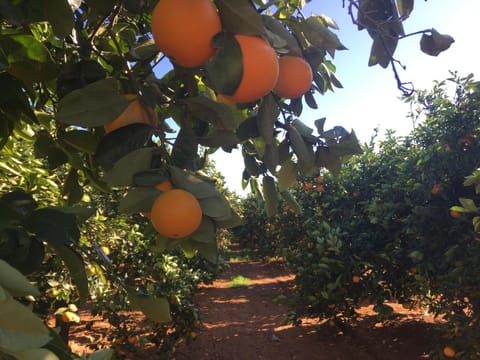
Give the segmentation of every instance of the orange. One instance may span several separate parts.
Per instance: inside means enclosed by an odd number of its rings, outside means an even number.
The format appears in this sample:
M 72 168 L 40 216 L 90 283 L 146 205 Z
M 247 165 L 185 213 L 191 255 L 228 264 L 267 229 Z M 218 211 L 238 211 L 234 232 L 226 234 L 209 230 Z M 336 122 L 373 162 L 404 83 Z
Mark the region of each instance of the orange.
M 324 192 L 324 188 L 323 185 L 319 185 L 316 189 L 316 191 L 320 193 Z
M 162 182 L 155 185 L 155 188 L 162 191 L 162 192 L 166 192 L 169 191 L 173 189 L 173 185 L 170 180 L 166 180 Z M 142 212 L 141 214 L 145 217 L 149 219 L 151 218 L 151 212 Z
M 138 344 L 140 340 L 140 337 L 137 335 L 129 335 L 127 339 L 128 343 L 129 343 L 133 345 Z
M 322 176 L 318 176 L 316 180 L 317 184 L 323 184 L 324 182 L 324 178 Z
M 352 278 L 352 282 L 356 284 L 360 282 L 361 279 L 360 276 L 356 275 L 355 274 Z
M 456 353 L 454 349 L 453 348 L 449 346 L 445 346 L 443 350 L 444 357 L 451 358 L 455 357 Z
M 185 237 L 191 234 L 200 226 L 202 219 L 202 210 L 200 204 L 193 194 L 182 189 L 174 189 L 164 193 L 157 198 L 154 203 L 151 210 L 151 220 L 153 225 L 157 232 L 169 238 L 177 239 Z
M 304 190 L 311 190 L 313 188 L 313 184 L 310 182 L 306 183 L 304 186 Z
M 224 98 L 234 103 L 246 103 L 256 101 L 269 93 L 274 87 L 278 80 L 279 68 L 278 59 L 274 50 L 265 39 L 255 36 L 240 35 L 238 33 L 235 37 L 240 46 L 242 54 L 242 63 L 243 71 L 241 80 L 238 87 L 232 96 L 223 95 Z
M 128 100 L 133 100 L 126 108 L 116 119 L 111 122 L 104 125 L 105 133 L 109 133 L 117 129 L 130 124 L 137 123 L 144 123 L 153 126 L 158 122 L 158 118 L 156 112 L 152 109 L 147 107 L 139 101 L 137 95 L 133 94 L 126 94 L 125 97 Z
M 216 51 L 212 44 L 212 39 L 217 33 L 221 31 L 221 21 L 216 8 L 210 0 L 160 0 L 155 7 L 152 15 L 151 28 L 154 40 L 158 48 L 175 63 L 184 67 L 197 67 L 205 64 Z
M 279 74 L 278 81 L 273 90 L 277 95 L 283 98 L 294 99 L 302 96 L 310 89 L 313 78 L 312 70 L 307 61 L 300 57 L 288 55 L 284 55 L 279 60 Z
M 453 210 L 450 211 L 450 216 L 453 218 L 457 219 L 461 217 L 461 216 L 460 212 Z
M 106 256 L 110 255 L 110 249 L 106 246 L 101 246 L 100 249 Z
M 441 193 L 442 191 L 442 185 L 440 184 L 435 184 L 432 186 L 431 193 L 433 195 L 437 195 Z

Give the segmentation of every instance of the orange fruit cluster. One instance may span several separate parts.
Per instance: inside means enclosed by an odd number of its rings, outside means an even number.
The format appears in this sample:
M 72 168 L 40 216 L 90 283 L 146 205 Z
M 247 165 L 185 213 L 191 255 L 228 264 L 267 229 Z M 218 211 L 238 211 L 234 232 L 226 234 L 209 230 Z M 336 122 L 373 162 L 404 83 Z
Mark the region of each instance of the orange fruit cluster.
M 181 66 L 190 68 L 199 67 L 206 64 L 216 51 L 213 45 L 213 37 L 222 31 L 222 22 L 214 3 L 209 0 L 160 0 L 153 11 L 151 27 L 154 40 L 158 48 L 175 63 Z M 242 76 L 235 92 L 231 95 L 219 94 L 223 102 L 238 104 L 249 103 L 260 99 L 272 91 L 280 97 L 292 99 L 300 97 L 310 90 L 313 77 L 311 68 L 307 61 L 298 56 L 286 55 L 279 58 L 274 50 L 266 40 L 258 36 L 239 34 L 233 34 L 239 45 L 242 55 Z

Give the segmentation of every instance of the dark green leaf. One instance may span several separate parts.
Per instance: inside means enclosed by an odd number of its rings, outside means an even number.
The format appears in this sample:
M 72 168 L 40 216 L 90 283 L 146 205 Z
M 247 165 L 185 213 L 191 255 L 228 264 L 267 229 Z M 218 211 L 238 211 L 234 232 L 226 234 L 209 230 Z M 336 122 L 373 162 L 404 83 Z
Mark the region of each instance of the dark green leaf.
M 164 298 L 156 298 L 152 296 L 148 295 L 140 295 L 129 290 L 128 295 L 131 305 L 134 310 L 138 310 L 143 312 L 147 318 L 155 322 L 163 323 L 171 321 L 170 308 L 168 301 Z
M 220 17 L 222 21 L 222 24 L 227 31 L 234 34 L 239 34 L 263 36 L 265 34 L 265 30 L 262 19 L 253 6 L 249 1 L 241 0 L 216 0 L 215 2 L 218 8 Z
M 72 131 L 63 132 L 59 134 L 59 139 L 60 139 L 77 150 L 84 152 L 88 154 L 94 154 L 98 143 L 98 137 L 90 131 L 80 130 L 70 130 Z
M 242 53 L 239 43 L 231 34 L 222 34 L 215 39 L 219 49 L 206 65 L 207 77 L 207 83 L 220 94 L 233 95 L 239 86 L 243 74 Z
M 82 257 L 74 250 L 70 247 L 65 244 L 52 243 L 51 245 L 54 249 L 57 254 L 63 261 L 69 271 L 73 281 L 79 292 L 80 297 L 79 302 L 80 304 L 84 304 L 89 297 L 88 282 L 84 263 Z
M 241 123 L 238 128 L 236 133 L 239 141 L 242 142 L 248 139 L 255 138 L 260 136 L 259 129 L 258 129 L 256 117 L 249 117 Z
M 104 125 L 114 120 L 125 110 L 132 100 L 128 100 L 125 95 L 119 93 L 117 82 L 114 77 L 94 82 L 80 89 L 74 90 L 62 98 L 58 105 L 58 109 L 55 119 L 60 122 L 71 125 L 77 125 L 87 127 L 95 127 Z
M 80 233 L 75 216 L 53 208 L 43 208 L 32 211 L 24 221 L 24 225 L 30 232 L 35 234 L 40 240 L 53 244 L 59 245 L 72 243 L 77 244 L 80 237 Z
M 190 97 L 184 100 L 193 118 L 212 124 L 216 129 L 227 130 L 234 130 L 236 126 L 234 117 L 230 107 L 222 103 L 217 102 L 204 96 L 198 96 L 194 97 Z
M 278 209 L 279 202 L 277 190 L 274 179 L 269 176 L 264 176 L 262 180 L 262 191 L 265 203 L 265 210 L 268 217 L 272 217 L 277 213 Z
M 7 56 L 7 60 L 9 65 L 8 72 L 14 76 L 26 82 L 43 81 L 51 79 L 55 77 L 57 72 L 55 64 L 48 49 L 40 42 L 30 35 L 18 35 L 0 36 L 0 48 L 2 48 Z
M 449 35 L 441 34 L 437 31 L 435 29 L 431 29 L 431 35 L 423 34 L 420 43 L 421 50 L 425 53 L 431 56 L 438 56 L 442 52 L 448 49 L 455 40 Z
M 135 174 L 140 172 L 149 170 L 151 169 L 152 159 L 154 148 L 141 148 L 134 151 L 119 159 L 114 165 L 113 168 L 106 173 L 104 180 L 111 186 L 129 186 L 133 184 Z
M 55 33 L 58 37 L 62 39 L 69 35 L 73 31 L 74 23 L 73 14 L 68 1 L 64 0 L 42 0 L 43 9 L 43 13 L 45 17 L 50 23 Z
M 297 173 L 297 167 L 295 163 L 291 160 L 287 160 L 281 164 L 281 167 L 277 173 L 278 181 L 278 188 L 281 193 L 287 190 L 287 189 L 295 184 Z
M 120 128 L 108 134 L 102 138 L 98 145 L 95 155 L 96 160 L 101 164 L 107 166 L 112 166 L 119 160 L 130 153 L 151 144 L 152 129 L 149 125 L 137 123 L 134 123 Z
M 25 192 L 22 190 L 15 190 L 8 193 L 4 194 L 0 197 L 0 203 L 5 205 L 16 212 L 18 215 L 23 216 L 27 215 L 36 209 L 38 205 L 34 198 L 30 194 Z
M 162 191 L 157 189 L 154 187 L 148 188 L 145 187 L 141 188 L 134 188 L 128 191 L 126 196 L 120 200 L 118 210 L 120 213 L 131 214 L 145 212 L 149 212 L 151 209 L 153 204 L 158 196 L 162 194 Z
M 238 144 L 239 140 L 237 137 L 235 132 L 230 130 L 213 130 L 206 136 L 197 138 L 199 144 L 207 147 L 216 148 L 224 146 L 234 146 Z
M 259 108 L 257 118 L 257 126 L 260 134 L 264 140 L 266 144 L 272 144 L 273 140 L 274 130 L 274 125 L 279 115 L 280 110 L 272 94 L 268 94 L 268 95 L 264 97 L 262 102 Z

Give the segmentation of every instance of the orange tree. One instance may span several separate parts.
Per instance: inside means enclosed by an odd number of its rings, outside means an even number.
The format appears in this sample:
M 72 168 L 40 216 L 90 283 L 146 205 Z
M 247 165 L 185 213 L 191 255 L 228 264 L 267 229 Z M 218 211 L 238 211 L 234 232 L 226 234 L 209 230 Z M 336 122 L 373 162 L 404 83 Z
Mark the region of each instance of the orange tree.
M 292 322 L 303 316 L 320 317 L 344 329 L 355 316 L 358 304 L 373 304 L 379 316 L 388 317 L 393 311 L 386 301 L 393 300 L 410 309 L 419 306 L 441 318 L 440 335 L 432 343 L 432 358 L 440 358 L 451 349 L 462 359 L 478 359 L 478 323 L 480 308 L 477 273 L 480 269 L 478 231 L 478 182 L 480 120 L 478 116 L 480 101 L 478 83 L 473 82 L 472 77 L 460 78 L 452 74 L 452 78 L 438 84 L 430 91 L 421 91 L 409 100 L 423 120 L 409 136 L 400 138 L 391 133 L 376 146 L 373 142 L 363 147 L 364 153 L 349 161 L 334 175 L 328 173 L 319 178 L 300 178 L 294 193 L 302 211 L 294 218 L 289 211 L 281 211 L 274 217 L 263 216 L 267 226 L 260 239 L 243 227 L 235 229 L 242 236 L 244 245 L 258 248 L 264 256 L 283 255 L 296 275 L 297 288 L 292 304 Z M 244 203 L 244 223 L 259 221 L 250 199 Z M 455 94 L 450 97 L 446 83 L 453 85 Z M 279 209 L 289 209 L 289 204 L 284 201 Z
M 32 250 L 30 258 L 15 263 L 16 267 L 43 264 L 45 247 L 62 258 L 71 272 L 73 301 L 83 305 L 90 295 L 83 246 L 103 258 L 105 254 L 97 249 L 92 238 L 83 239 L 80 228 L 89 216 L 118 215 L 104 209 L 88 195 L 94 192 L 122 195 L 114 197 L 117 212 L 134 217 L 137 213 L 148 213 L 162 191 L 155 186 L 168 180 L 174 188 L 191 193 L 199 202 L 202 213 L 201 222 L 193 233 L 180 239 L 171 239 L 158 234 L 156 241 L 159 249 L 175 247 L 189 256 L 199 254 L 215 262 L 217 254 L 217 230 L 237 225 L 240 219 L 225 197 L 201 171 L 209 154 L 219 148 L 229 151 L 241 146 L 245 164 L 244 181 L 255 191 L 262 188 L 268 216 L 275 212 L 279 193 L 294 206 L 295 202 L 289 191 L 298 175 L 309 176 L 322 168 L 335 169 L 350 155 L 361 152 L 354 134 L 339 128 L 324 132 L 322 120 L 316 121 L 317 135 L 298 120 L 304 104 L 317 109 L 314 96 L 341 86 L 332 61 L 335 52 L 345 49 L 335 33 L 336 23 L 326 16 L 304 16 L 301 11 L 302 1 L 282 1 L 265 4 L 261 1 L 162 0 L 158 1 L 25 0 L 0 2 L 0 148 L 6 152 L 14 148 L 13 143 L 33 140 L 35 156 L 43 161 L 42 177 L 58 176 L 57 191 L 38 206 L 30 193 L 36 186 L 20 186 L 24 192 L 5 187 L 1 203 L 1 246 L 7 246 L 9 254 L 25 254 L 25 246 Z M 402 2 L 362 0 L 348 2 L 353 19 L 360 29 L 366 29 L 373 41 L 369 65 L 391 66 L 396 75 L 394 54 L 398 41 L 406 35 L 402 25 L 413 9 L 413 1 Z M 280 68 L 277 55 L 297 56 L 304 59 L 312 69 L 313 82 L 303 95 L 293 99 L 282 98 L 273 91 Z M 123 284 L 130 304 L 160 323 L 170 318 L 171 299 L 132 282 Z M 434 56 L 449 47 L 453 39 L 432 29 L 422 32 L 421 50 Z M 43 337 L 22 348 L 10 348 L 1 342 L 0 351 L 11 354 L 27 349 L 43 352 L 50 339 Z M 159 79 L 155 68 L 166 61 L 172 61 L 173 69 Z M 250 53 L 257 45 L 263 49 L 262 61 L 254 60 L 262 69 L 255 68 Z M 25 163 L 19 175 L 23 184 L 34 185 Z M 261 91 L 253 96 L 252 75 L 255 86 L 263 78 Z M 117 120 L 127 125 L 111 130 L 108 125 Z M 398 87 L 405 91 L 405 86 L 398 78 Z M 151 230 L 148 222 L 140 232 Z M 193 59 L 192 49 L 202 58 Z M 11 170 L 2 166 L 5 175 Z M 236 97 L 239 92 L 248 96 Z

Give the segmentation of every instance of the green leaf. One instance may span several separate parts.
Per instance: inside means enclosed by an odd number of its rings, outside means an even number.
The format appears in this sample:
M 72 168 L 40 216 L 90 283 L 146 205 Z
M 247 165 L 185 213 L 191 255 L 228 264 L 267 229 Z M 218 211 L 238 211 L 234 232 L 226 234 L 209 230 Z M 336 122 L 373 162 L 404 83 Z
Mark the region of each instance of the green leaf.
M 216 229 L 217 228 L 221 228 L 228 229 L 236 227 L 242 224 L 243 223 L 241 217 L 232 209 L 230 209 L 230 216 L 227 218 L 223 220 L 215 220 Z
M 115 355 L 115 350 L 113 349 L 102 349 L 94 352 L 88 357 L 88 360 L 113 360 Z
M 206 216 L 203 216 L 202 221 L 198 229 L 189 237 L 198 242 L 203 243 L 215 243 L 216 239 L 216 235 L 215 226 L 214 222 Z
M 58 37 L 62 39 L 69 35 L 72 31 L 74 26 L 74 21 L 73 14 L 71 8 L 69 4 L 66 0 L 43 0 L 42 2 L 43 12 L 45 17 L 50 23 L 55 33 Z
M 133 186 L 150 187 L 154 187 L 154 186 L 163 182 L 169 179 L 168 175 L 164 169 L 152 169 L 150 170 L 137 172 L 133 177 Z
M 440 34 L 437 30 L 431 28 L 431 35 L 426 34 L 424 33 L 420 41 L 420 46 L 422 51 L 427 54 L 431 56 L 438 56 L 442 52 L 448 49 L 454 41 L 453 37 L 449 35 L 444 34 Z
M 111 186 L 129 186 L 133 184 L 135 174 L 151 169 L 152 163 L 152 157 L 154 152 L 154 148 L 141 148 L 130 153 L 118 160 L 110 171 L 108 171 L 103 179 Z
M 11 226 L 19 223 L 20 221 L 20 217 L 18 213 L 14 211 L 11 207 L 1 201 L 0 202 L 0 231 L 1 231 L 7 227 L 11 227 Z
M 263 159 L 263 161 L 267 168 L 272 174 L 276 174 L 276 170 L 278 165 L 279 165 L 279 156 L 278 149 L 277 145 L 274 143 L 272 144 L 266 144 Z
M 79 303 L 84 304 L 89 296 L 88 281 L 84 263 L 82 257 L 75 251 L 70 247 L 66 245 L 60 244 L 51 244 L 57 254 L 61 258 L 68 269 L 72 278 L 73 282 L 77 288 L 79 293 Z
M 37 288 L 30 283 L 29 280 L 16 269 L 8 264 L 6 261 L 0 259 L 0 286 L 6 289 L 11 295 L 18 297 L 23 297 L 28 295 L 39 296 L 40 294 Z
M 199 144 L 208 147 L 212 148 L 235 146 L 239 143 L 239 139 L 237 137 L 235 132 L 230 130 L 214 130 L 205 136 L 197 138 Z
M 118 88 L 117 80 L 113 78 L 106 78 L 92 83 L 80 89 L 75 90 L 67 94 L 58 102 L 58 110 L 55 117 L 57 121 L 67 124 L 88 127 L 95 127 L 104 125 L 114 120 L 125 110 L 132 100 L 129 100 L 124 94 L 120 94 Z
M 378 64 L 382 67 L 385 68 L 389 65 L 391 60 L 393 59 L 393 55 L 396 49 L 398 42 L 398 38 L 391 36 L 386 36 L 379 32 L 374 35 L 369 59 L 368 66 L 373 66 Z
M 60 360 L 58 356 L 54 353 L 47 349 L 41 348 L 37 348 L 39 349 L 32 349 L 13 353 L 16 359 L 19 360 Z
M 204 215 L 211 217 L 212 219 L 220 221 L 228 219 L 231 216 L 229 202 L 220 194 L 214 196 L 206 198 L 198 199 Z
M 125 197 L 120 200 L 119 205 L 118 212 L 126 214 L 131 214 L 150 211 L 157 197 L 161 195 L 162 191 L 152 187 L 150 188 L 144 187 L 142 188 L 136 188 L 130 189 Z
M 35 234 L 38 238 L 51 244 L 61 244 L 78 243 L 80 237 L 80 233 L 75 216 L 71 214 L 66 213 L 54 208 L 43 208 L 33 211 L 24 221 L 24 226 L 31 232 Z
M 281 168 L 277 171 L 278 185 L 279 191 L 282 193 L 295 184 L 297 173 L 297 167 L 294 161 L 290 159 L 285 162 L 281 164 Z
M 264 176 L 262 180 L 262 193 L 264 198 L 267 217 L 272 217 L 277 213 L 278 209 L 279 202 L 278 195 L 274 179 L 269 176 Z
M 235 119 L 232 110 L 226 105 L 213 100 L 204 96 L 197 96 L 195 97 L 190 97 L 184 100 L 183 101 L 194 118 L 213 125 L 215 129 L 228 130 L 234 130 L 236 127 Z
M 475 213 L 478 212 L 478 209 L 475 203 L 472 199 L 462 198 L 460 198 L 459 201 L 462 206 L 466 211 L 467 212 L 471 212 Z
M 30 82 L 50 80 L 56 76 L 56 66 L 48 49 L 40 42 L 30 35 L 25 35 L 15 34 L 17 35 L 0 36 L 0 48 L 2 48 L 7 56 L 8 66 L 8 72 L 14 76 L 28 83 Z
M 259 108 L 257 118 L 257 127 L 260 135 L 264 140 L 266 144 L 272 144 L 274 135 L 274 126 L 280 112 L 279 106 L 277 104 L 273 95 L 269 94 L 264 97 L 262 102 Z
M 68 157 L 66 153 L 60 149 L 47 131 L 43 130 L 37 133 L 37 137 L 34 145 L 35 157 L 46 159 L 50 170 L 55 169 L 61 165 L 67 163 Z
M 243 74 L 242 52 L 239 44 L 232 34 L 223 33 L 213 39 L 219 49 L 211 59 L 206 63 L 206 82 L 220 94 L 233 95 L 237 89 L 241 81 Z
M 73 130 L 65 132 L 59 132 L 59 139 L 77 150 L 84 152 L 88 154 L 93 155 L 95 152 L 98 143 L 98 139 L 96 135 L 89 131 L 81 130 Z
M 152 129 L 150 126 L 145 124 L 135 123 L 120 128 L 108 134 L 102 138 L 97 147 L 95 154 L 96 160 L 101 164 L 108 167 L 114 165 L 118 160 L 132 152 L 141 148 L 153 145 L 151 141 Z
M 34 348 L 38 348 L 43 346 L 50 341 L 49 331 L 40 318 L 33 314 L 31 310 L 17 301 L 13 297 L 9 297 L 1 303 L 0 310 L 0 348 L 12 352 L 22 351 Z
M 266 15 L 262 15 L 262 20 L 266 28 L 273 33 L 278 36 L 285 41 L 290 54 L 301 55 L 301 48 L 298 42 L 294 36 L 287 30 L 281 21 L 272 16 Z
M 397 5 L 400 17 L 404 20 L 408 18 L 413 10 L 414 6 L 414 0 L 397 0 Z
M 215 0 L 224 29 L 231 33 L 236 34 L 252 35 L 261 36 L 265 35 L 265 30 L 261 16 L 259 14 L 254 7 L 249 1 L 241 0 Z
M 15 190 L 8 193 L 4 194 L 0 197 L 0 203 L 1 203 L 13 210 L 19 215 L 24 216 L 28 214 L 36 209 L 38 205 L 34 198 L 30 194 L 25 192 L 22 190 Z
M 299 214 L 302 212 L 302 208 L 290 191 L 286 190 L 280 193 L 287 206 L 295 211 L 295 213 Z
M 165 298 L 157 298 L 150 296 L 139 295 L 133 291 L 129 291 L 128 295 L 131 305 L 134 310 L 142 311 L 147 318 L 153 321 L 161 323 L 168 322 L 172 320 L 170 313 L 170 306 L 168 302 Z
M 67 177 L 62 188 L 62 195 L 67 196 L 68 205 L 72 205 L 79 202 L 82 198 L 84 193 L 83 192 L 83 187 L 79 184 L 79 180 L 78 171 L 72 167 L 68 173 Z
M 301 23 L 302 29 L 308 41 L 313 45 L 322 49 L 326 49 L 333 58 L 334 56 L 335 50 L 346 50 L 346 47 L 341 43 L 336 34 L 329 30 L 325 24 L 325 20 L 319 16 L 310 16 L 305 20 Z
M 180 168 L 172 166 L 168 166 L 167 168 L 171 176 L 172 182 L 176 187 L 183 189 L 192 193 L 199 200 L 207 198 L 216 197 L 220 195 L 214 185 L 201 179 L 193 173 L 189 171 L 180 169 Z
M 315 164 L 315 157 L 312 146 L 306 143 L 304 139 L 295 126 L 289 126 L 287 130 L 289 140 L 292 148 L 297 158 L 298 169 L 301 174 L 305 176 L 312 176 Z

